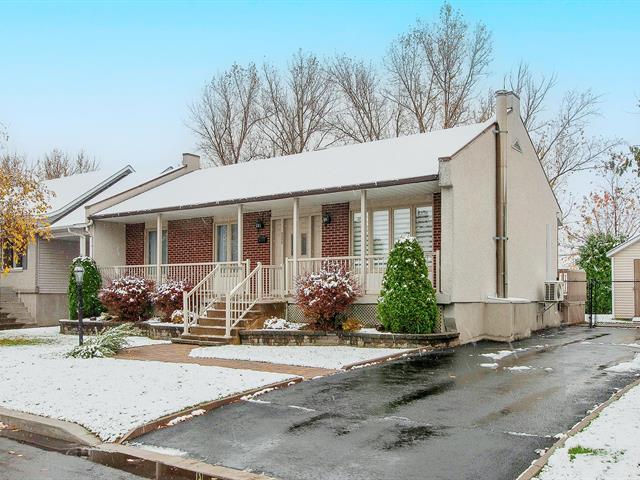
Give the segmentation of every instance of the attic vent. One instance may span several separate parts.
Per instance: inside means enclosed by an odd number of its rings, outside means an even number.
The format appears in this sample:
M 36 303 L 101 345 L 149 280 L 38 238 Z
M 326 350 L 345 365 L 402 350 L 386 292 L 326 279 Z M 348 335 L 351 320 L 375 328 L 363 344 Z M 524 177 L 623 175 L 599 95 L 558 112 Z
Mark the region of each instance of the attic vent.
M 521 153 L 522 153 L 522 149 L 520 144 L 518 140 L 516 139 L 514 143 L 512 144 L 512 148 L 517 151 Z

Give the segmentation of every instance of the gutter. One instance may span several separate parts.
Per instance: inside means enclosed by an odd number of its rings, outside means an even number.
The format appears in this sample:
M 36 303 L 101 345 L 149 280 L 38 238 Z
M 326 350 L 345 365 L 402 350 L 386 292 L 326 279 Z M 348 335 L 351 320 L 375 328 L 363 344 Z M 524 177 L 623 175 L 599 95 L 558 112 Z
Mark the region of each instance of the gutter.
M 169 207 L 121 212 L 110 214 L 96 214 L 89 217 L 92 219 L 99 219 L 124 217 L 136 215 L 188 210 L 202 208 L 230 205 L 241 203 L 257 202 L 315 195 L 321 194 L 336 193 L 356 190 L 377 188 L 427 182 L 438 180 L 438 174 L 434 174 L 424 176 L 386 181 L 379 181 L 345 186 L 307 190 L 255 197 L 251 197 L 239 198 L 215 202 L 210 202 L 198 204 L 180 205 Z

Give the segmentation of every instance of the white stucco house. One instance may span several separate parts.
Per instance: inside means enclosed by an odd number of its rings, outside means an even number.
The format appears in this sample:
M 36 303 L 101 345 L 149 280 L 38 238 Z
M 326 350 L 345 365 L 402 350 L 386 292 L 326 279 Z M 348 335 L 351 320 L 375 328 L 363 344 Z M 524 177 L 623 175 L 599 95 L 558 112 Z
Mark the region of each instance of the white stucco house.
M 545 302 L 544 282 L 557 279 L 557 231 L 560 209 L 521 119 L 518 96 L 502 90 L 496 94 L 497 115 L 486 122 L 437 131 L 215 168 L 199 168 L 199 157 L 185 153 L 181 171 L 152 185 L 95 203 L 85 209 L 92 239 L 90 254 L 96 259 L 105 280 L 130 273 L 160 281 L 166 278 L 185 278 L 199 284 L 187 300 L 184 339 L 225 339 L 243 327 L 243 316 L 257 303 L 276 303 L 283 306 L 289 318 L 300 318 L 292 296 L 296 275 L 317 269 L 328 262 L 339 263 L 356 273 L 365 293 L 351 313 L 367 323 L 375 322 L 375 308 L 388 253 L 395 240 L 406 234 L 414 235 L 423 247 L 441 310 L 445 329 L 459 331 L 462 342 L 484 339 L 511 340 L 560 322 L 556 306 Z
M 636 317 L 640 318 L 640 235 L 636 235 L 608 252 L 607 255 L 611 260 L 612 296 L 612 313 L 614 318 L 625 319 L 630 319 Z

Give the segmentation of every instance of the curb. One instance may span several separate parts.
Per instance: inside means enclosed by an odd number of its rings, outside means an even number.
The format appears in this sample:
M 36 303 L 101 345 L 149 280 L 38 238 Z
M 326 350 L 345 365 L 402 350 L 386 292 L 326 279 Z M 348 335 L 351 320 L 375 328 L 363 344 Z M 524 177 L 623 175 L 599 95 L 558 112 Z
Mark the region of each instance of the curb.
M 131 446 L 109 443 L 105 443 L 89 451 L 89 459 L 94 462 L 106 465 L 141 476 L 158 480 L 172 478 L 206 480 L 275 480 L 273 477 L 241 470 L 210 464 L 186 457 L 175 456 L 153 452 L 148 450 Z
M 167 427 L 167 423 L 181 416 L 192 415 L 195 410 L 202 410 L 209 411 L 226 405 L 240 401 L 243 397 L 256 394 L 267 389 L 278 389 L 285 388 L 293 384 L 301 383 L 304 379 L 301 377 L 294 377 L 290 379 L 266 385 L 245 391 L 223 398 L 205 402 L 165 416 L 131 430 L 126 434 L 114 443 L 121 444 L 125 442 L 130 441 L 145 434 L 158 429 Z
M 587 427 L 607 406 L 616 401 L 630 390 L 640 384 L 640 379 L 638 379 L 616 392 L 607 400 L 601 404 L 569 430 L 556 442 L 539 458 L 534 461 L 527 469 L 518 476 L 516 480 L 531 480 L 537 476 L 547 463 L 549 459 L 556 449 L 563 447 L 567 440 Z
M 357 362 L 343 366 L 341 370 L 346 371 L 356 368 L 378 364 L 384 362 L 417 355 L 428 354 L 441 354 L 453 350 L 450 348 L 440 348 L 436 349 L 429 347 L 419 347 L 414 349 L 404 350 L 401 352 L 391 354 L 362 361 Z
M 40 437 L 43 443 L 46 445 L 53 442 L 62 442 L 69 445 L 93 447 L 102 443 L 100 439 L 92 433 L 83 427 L 75 423 L 40 416 L 8 409 L 0 407 L 0 422 L 8 425 L 26 434 L 27 437 Z

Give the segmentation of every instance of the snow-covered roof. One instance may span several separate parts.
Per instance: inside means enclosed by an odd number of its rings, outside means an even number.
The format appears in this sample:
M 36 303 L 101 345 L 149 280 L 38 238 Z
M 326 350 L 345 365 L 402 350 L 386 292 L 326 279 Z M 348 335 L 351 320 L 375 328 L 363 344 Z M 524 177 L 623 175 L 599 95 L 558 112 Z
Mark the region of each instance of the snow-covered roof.
M 59 178 L 42 182 L 44 186 L 51 194 L 47 199 L 50 207 L 46 215 L 50 222 L 54 223 L 58 220 L 67 215 L 89 200 L 127 175 L 134 171 L 132 167 L 128 165 L 116 171 L 105 170 L 79 174 Z
M 611 257 L 623 250 L 640 241 L 640 234 L 639 234 L 622 243 L 608 252 L 607 253 L 607 257 Z
M 235 203 L 363 187 L 368 187 L 406 180 L 424 178 L 438 175 L 439 159 L 452 156 L 492 125 L 495 120 L 443 130 L 298 154 L 194 171 L 97 213 L 95 217 L 112 217 L 144 212 L 155 212 Z

